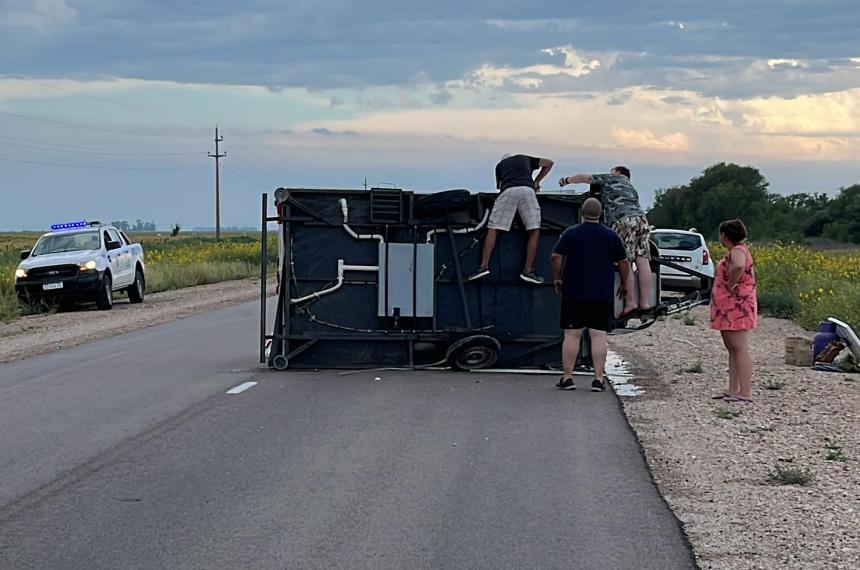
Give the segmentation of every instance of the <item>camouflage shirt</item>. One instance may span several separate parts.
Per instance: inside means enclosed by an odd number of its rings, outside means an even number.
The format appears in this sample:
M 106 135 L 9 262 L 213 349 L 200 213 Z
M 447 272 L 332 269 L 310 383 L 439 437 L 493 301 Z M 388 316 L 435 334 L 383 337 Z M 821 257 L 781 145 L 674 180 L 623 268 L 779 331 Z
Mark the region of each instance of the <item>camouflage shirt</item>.
M 618 220 L 625 217 L 637 217 L 645 215 L 640 205 L 638 194 L 628 178 L 622 175 L 602 174 L 591 174 L 593 184 L 601 187 L 605 223 L 611 227 Z

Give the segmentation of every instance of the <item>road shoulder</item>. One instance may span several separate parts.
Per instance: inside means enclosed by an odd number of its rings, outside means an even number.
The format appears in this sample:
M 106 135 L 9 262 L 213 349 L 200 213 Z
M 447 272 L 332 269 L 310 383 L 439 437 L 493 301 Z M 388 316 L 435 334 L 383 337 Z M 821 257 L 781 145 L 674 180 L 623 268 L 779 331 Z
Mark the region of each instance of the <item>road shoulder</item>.
M 640 334 L 614 338 L 611 346 L 636 368 L 635 384 L 646 391 L 642 396 L 622 398 L 624 409 L 641 442 L 658 487 L 685 528 L 702 569 L 805 568 L 859 568 L 860 511 L 853 507 L 860 498 L 860 472 L 856 466 L 860 435 L 856 429 L 860 398 L 857 375 L 826 373 L 784 364 L 784 337 L 804 333 L 794 322 L 763 317 L 752 338 L 754 404 L 724 403 L 709 399 L 727 385 L 727 355 L 717 332 L 708 330 L 707 308 L 694 309 L 695 324 L 687 325 L 672 317 Z M 809 486 L 776 486 L 768 484 L 768 476 L 777 468 L 809 470 L 815 478 Z M 827 439 L 844 448 L 847 461 L 827 460 Z
M 91 341 L 145 328 L 201 313 L 250 301 L 260 297 L 260 279 L 244 279 L 169 291 L 147 295 L 143 304 L 130 304 L 124 296 L 118 299 L 111 311 L 99 311 L 90 306 L 75 308 L 53 314 L 43 314 L 24 317 L 8 323 L 0 323 L 0 363 L 6 363 L 79 345 Z M 269 284 L 270 295 L 274 287 L 273 282 Z

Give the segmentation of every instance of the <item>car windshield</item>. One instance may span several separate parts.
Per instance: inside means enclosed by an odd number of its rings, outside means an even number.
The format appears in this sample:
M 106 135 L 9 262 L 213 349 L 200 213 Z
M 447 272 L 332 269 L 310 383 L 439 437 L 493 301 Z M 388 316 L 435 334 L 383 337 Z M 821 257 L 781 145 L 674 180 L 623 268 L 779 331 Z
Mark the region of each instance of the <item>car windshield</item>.
M 655 233 L 651 235 L 659 249 L 670 249 L 684 251 L 693 251 L 702 246 L 701 239 L 695 235 L 676 233 Z
M 37 243 L 32 252 L 33 256 L 66 252 L 88 250 L 96 250 L 100 248 L 100 241 L 98 231 L 88 231 L 90 232 L 66 233 L 59 233 L 43 236 Z

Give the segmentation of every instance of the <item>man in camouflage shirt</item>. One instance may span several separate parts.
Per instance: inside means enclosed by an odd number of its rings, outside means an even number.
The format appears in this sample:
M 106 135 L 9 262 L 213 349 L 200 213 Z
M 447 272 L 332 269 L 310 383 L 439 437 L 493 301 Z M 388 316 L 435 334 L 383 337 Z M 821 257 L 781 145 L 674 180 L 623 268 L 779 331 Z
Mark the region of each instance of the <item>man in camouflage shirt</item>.
M 648 312 L 651 308 L 649 303 L 652 274 L 650 267 L 650 233 L 649 224 L 644 212 L 640 205 L 638 194 L 630 181 L 630 170 L 623 166 L 616 166 L 607 174 L 581 174 L 560 178 L 559 187 L 578 183 L 594 185 L 600 187 L 604 209 L 604 222 L 619 235 L 626 246 L 628 259 L 636 264 L 640 296 L 638 307 L 641 312 Z M 623 285 L 625 300 L 622 316 L 626 316 L 635 312 L 637 308 L 634 298 L 634 278 L 631 271 L 627 281 Z

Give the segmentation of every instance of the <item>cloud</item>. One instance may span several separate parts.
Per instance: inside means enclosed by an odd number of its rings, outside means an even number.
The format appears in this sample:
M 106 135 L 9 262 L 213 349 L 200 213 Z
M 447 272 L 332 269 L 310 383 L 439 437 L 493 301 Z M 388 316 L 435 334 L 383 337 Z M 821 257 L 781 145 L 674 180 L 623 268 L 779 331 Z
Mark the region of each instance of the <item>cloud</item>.
M 317 127 L 309 130 L 309 132 L 314 134 L 326 136 L 351 136 L 358 135 L 358 132 L 353 130 L 343 130 L 339 131 L 333 130 L 323 127 Z
M 797 59 L 789 59 L 780 58 L 776 59 L 768 59 L 767 62 L 768 67 L 772 69 L 783 68 L 803 68 L 807 67 L 806 63 L 801 60 Z
M 430 95 L 430 99 L 433 104 L 438 105 L 446 105 L 453 97 L 449 90 L 444 90 L 444 89 Z
M 330 101 L 329 106 L 331 108 L 336 108 L 342 106 L 344 103 L 344 101 L 336 96 L 333 96 Z
M 690 143 L 689 137 L 683 133 L 679 132 L 668 133 L 662 136 L 656 135 L 648 129 L 639 130 L 635 129 L 620 127 L 612 127 L 611 131 L 618 145 L 624 148 L 633 149 L 642 149 L 679 152 L 688 150 Z
M 11 0 L 5 13 L 0 16 L 0 26 L 28 30 L 44 35 L 51 34 L 72 26 L 78 21 L 78 11 L 67 5 L 65 0 L 34 0 L 30 1 L 18 0 Z
M 623 92 L 615 95 L 611 95 L 607 101 L 607 105 L 622 105 L 628 101 L 632 97 L 631 93 L 627 92 Z

